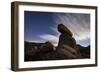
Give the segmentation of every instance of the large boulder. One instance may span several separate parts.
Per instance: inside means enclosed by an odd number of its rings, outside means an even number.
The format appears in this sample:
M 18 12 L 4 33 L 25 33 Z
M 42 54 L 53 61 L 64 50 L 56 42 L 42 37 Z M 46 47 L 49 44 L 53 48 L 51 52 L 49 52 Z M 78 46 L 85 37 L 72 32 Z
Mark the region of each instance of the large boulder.
M 73 35 L 71 31 L 66 27 L 62 24 L 59 24 L 58 26 L 58 30 L 61 34 L 59 37 L 59 41 L 57 49 L 57 52 L 61 53 L 59 54 L 64 54 L 65 55 L 67 59 L 78 58 L 79 58 L 80 54 L 79 49 L 76 44 L 76 40 L 72 37 Z
M 58 31 L 63 34 L 68 34 L 66 35 L 72 36 L 73 35 L 71 31 L 64 25 L 62 24 L 58 24 Z

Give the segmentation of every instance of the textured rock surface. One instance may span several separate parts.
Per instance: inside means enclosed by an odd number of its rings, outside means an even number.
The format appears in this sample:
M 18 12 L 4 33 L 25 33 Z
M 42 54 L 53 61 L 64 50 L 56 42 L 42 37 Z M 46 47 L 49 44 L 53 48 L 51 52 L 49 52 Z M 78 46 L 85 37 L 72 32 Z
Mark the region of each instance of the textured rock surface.
M 76 46 L 76 42 L 74 38 L 66 34 L 61 33 L 60 38 L 59 36 L 59 41 L 58 45 L 59 47 L 63 45 L 68 45 L 74 48 Z
M 66 55 L 66 57 L 70 59 L 71 58 L 78 58 L 80 54 L 78 53 L 80 53 L 79 50 L 79 49 L 76 44 L 76 40 L 71 36 L 73 35 L 71 31 L 66 27 L 62 24 L 59 24 L 58 26 L 58 30 L 61 34 L 59 38 L 58 49 L 59 49 L 63 52 L 62 53 Z
M 71 31 L 66 27 L 62 24 L 59 24 L 58 27 L 58 31 L 63 34 L 68 34 L 66 35 L 72 36 L 73 35 Z
M 54 47 L 50 42 L 40 43 L 33 43 L 25 42 L 25 61 L 32 61 L 30 60 L 34 61 L 32 60 L 37 60 L 42 56 L 48 53 L 48 52 L 52 52 L 53 51 L 53 47 Z
M 77 45 L 80 51 L 81 57 L 82 58 L 90 58 L 90 45 L 86 47 L 80 46 L 82 45 Z
M 59 24 L 58 27 L 58 29 L 61 34 L 59 38 L 59 42 L 58 45 L 59 47 L 63 45 L 67 45 L 73 47 L 71 48 L 76 48 L 76 41 L 72 36 L 73 34 L 72 33 L 69 29 L 62 24 Z M 71 35 L 71 36 L 70 36 L 70 35 Z

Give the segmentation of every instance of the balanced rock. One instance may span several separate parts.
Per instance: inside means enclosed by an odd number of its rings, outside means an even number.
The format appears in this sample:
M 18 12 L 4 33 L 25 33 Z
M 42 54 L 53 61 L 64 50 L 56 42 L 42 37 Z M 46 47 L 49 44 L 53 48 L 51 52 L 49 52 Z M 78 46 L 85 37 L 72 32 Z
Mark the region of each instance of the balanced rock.
M 65 26 L 63 24 L 59 24 L 58 27 L 58 31 L 62 34 L 59 36 L 59 40 L 58 47 L 62 47 L 63 45 L 67 45 L 73 48 L 76 48 L 77 44 L 76 46 L 76 40 L 71 36 L 73 35 L 71 31 Z
M 61 54 L 64 54 L 65 55 L 67 59 L 78 58 L 79 56 L 79 49 L 76 44 L 76 40 L 72 37 L 73 35 L 71 31 L 66 27 L 62 24 L 59 24 L 58 26 L 58 30 L 61 34 L 59 37 L 59 41 L 57 51 L 58 52 Z
M 63 34 L 68 34 L 66 35 L 72 36 L 73 35 L 71 31 L 66 27 L 62 24 L 59 24 L 58 27 L 58 31 Z

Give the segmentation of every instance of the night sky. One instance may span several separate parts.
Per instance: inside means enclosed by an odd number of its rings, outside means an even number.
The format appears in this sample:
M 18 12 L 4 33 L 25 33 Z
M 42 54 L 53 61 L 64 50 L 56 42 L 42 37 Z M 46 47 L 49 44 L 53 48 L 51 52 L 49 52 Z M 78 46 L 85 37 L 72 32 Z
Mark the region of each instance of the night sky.
M 49 41 L 56 46 L 57 46 L 59 40 L 59 36 L 60 34 L 57 29 L 57 25 L 62 23 L 63 24 L 67 27 L 73 32 L 73 36 L 76 40 L 77 43 L 82 45 L 83 46 L 88 46 L 90 43 L 90 14 L 86 14 L 72 13 L 62 13 L 46 12 L 40 12 L 28 11 L 24 11 L 24 40 L 30 42 L 35 42 L 39 43 L 37 42 L 45 43 L 43 42 Z

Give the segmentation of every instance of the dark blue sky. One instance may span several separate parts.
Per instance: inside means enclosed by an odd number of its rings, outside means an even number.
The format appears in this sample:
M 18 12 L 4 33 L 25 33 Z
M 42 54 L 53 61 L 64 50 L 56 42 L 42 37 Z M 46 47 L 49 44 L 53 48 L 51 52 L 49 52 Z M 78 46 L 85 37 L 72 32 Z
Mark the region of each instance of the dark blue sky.
M 29 41 L 35 39 L 33 38 L 38 39 L 40 38 L 37 36 L 44 34 L 44 33 L 51 34 L 55 34 L 50 28 L 50 26 L 54 26 L 55 23 L 52 17 L 53 14 L 48 12 L 47 14 L 47 12 L 43 13 L 41 12 L 37 12 L 25 11 L 25 23 L 24 21 L 25 25 L 25 31 L 24 29 L 25 33 L 24 32 L 25 36 L 25 40 Z
M 45 12 L 40 12 L 28 11 L 24 11 L 24 39 L 25 41 L 34 42 L 44 42 L 49 41 L 53 43 L 55 45 L 57 45 L 59 38 L 60 33 L 57 30 L 57 25 L 61 23 L 65 24 L 74 34 L 73 38 L 74 36 L 76 40 L 79 44 L 80 44 L 84 46 L 86 46 L 90 44 L 90 37 L 86 35 L 90 33 L 90 15 L 88 14 L 83 14 L 67 13 L 61 13 Z M 77 26 L 79 28 L 80 28 L 78 31 Z M 77 27 L 75 27 L 76 25 Z

